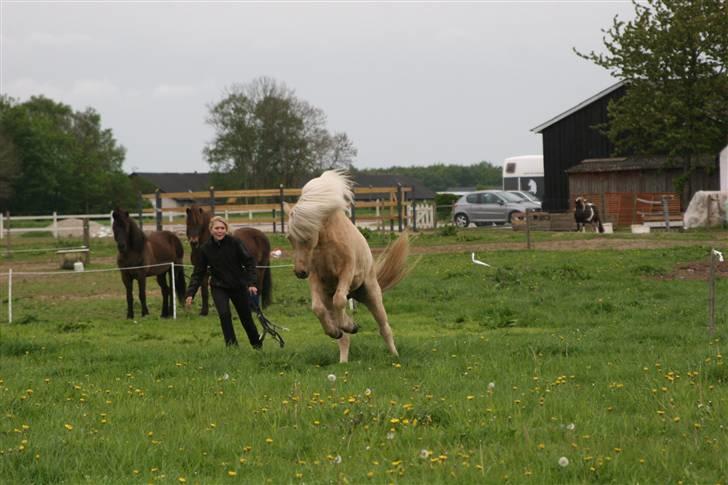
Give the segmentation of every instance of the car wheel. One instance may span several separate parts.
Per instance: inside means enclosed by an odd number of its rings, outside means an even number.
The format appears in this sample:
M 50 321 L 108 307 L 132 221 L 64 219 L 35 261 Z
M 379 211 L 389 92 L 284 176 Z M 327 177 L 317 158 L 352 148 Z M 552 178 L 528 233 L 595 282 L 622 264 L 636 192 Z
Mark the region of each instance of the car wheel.
M 470 221 L 467 215 L 462 213 L 459 213 L 454 216 L 454 222 L 457 227 L 465 228 L 468 227 Z

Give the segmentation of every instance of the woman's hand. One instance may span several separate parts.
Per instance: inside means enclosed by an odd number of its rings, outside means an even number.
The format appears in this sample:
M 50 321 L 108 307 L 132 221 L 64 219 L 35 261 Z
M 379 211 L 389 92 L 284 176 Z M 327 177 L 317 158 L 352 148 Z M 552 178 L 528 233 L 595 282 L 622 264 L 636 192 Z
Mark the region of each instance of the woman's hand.
M 254 286 L 250 286 L 248 289 L 248 290 L 251 295 L 257 295 L 258 291 L 256 287 Z

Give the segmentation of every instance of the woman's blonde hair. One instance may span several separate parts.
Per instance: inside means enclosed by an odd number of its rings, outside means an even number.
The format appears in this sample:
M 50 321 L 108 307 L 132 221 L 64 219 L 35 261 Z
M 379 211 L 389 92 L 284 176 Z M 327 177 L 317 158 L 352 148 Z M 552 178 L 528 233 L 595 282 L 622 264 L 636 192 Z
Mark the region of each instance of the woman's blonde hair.
M 228 223 L 223 217 L 219 216 L 215 216 L 210 219 L 209 226 L 209 230 L 212 231 L 212 229 L 215 223 L 218 222 L 222 223 L 225 227 L 226 229 L 226 233 L 229 232 L 229 227 Z

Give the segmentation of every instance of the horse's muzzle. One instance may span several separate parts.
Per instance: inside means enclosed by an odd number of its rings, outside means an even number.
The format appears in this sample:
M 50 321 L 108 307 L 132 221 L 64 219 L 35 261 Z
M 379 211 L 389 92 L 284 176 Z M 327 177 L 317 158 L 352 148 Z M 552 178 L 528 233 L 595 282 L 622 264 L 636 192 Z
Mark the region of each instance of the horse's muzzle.
M 300 279 L 306 279 L 308 276 L 308 272 L 306 271 L 294 271 L 295 275 Z

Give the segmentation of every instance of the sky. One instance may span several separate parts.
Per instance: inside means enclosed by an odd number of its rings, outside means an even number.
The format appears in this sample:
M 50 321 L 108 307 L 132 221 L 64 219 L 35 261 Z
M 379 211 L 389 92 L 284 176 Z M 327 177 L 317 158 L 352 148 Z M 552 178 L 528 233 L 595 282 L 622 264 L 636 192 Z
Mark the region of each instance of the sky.
M 41 2 L 0 0 L 0 92 L 21 101 L 41 94 L 80 111 L 92 106 L 101 115 L 102 123 L 127 150 L 124 168 L 127 172 L 204 172 L 210 170 L 201 150 L 215 138 L 213 128 L 205 122 L 211 105 L 221 100 L 225 89 L 235 84 L 246 84 L 261 76 L 271 77 L 295 91 L 295 95 L 325 112 L 329 132 L 346 132 L 359 152 L 353 165 L 358 168 L 444 164 L 470 165 L 484 160 L 500 166 L 506 157 L 543 153 L 541 136 L 530 130 L 617 82 L 606 70 L 576 56 L 572 49 L 603 51 L 603 29 L 609 28 L 615 15 L 628 21 L 634 14 L 629 1 L 417 2 L 166 2 L 110 1 Z

